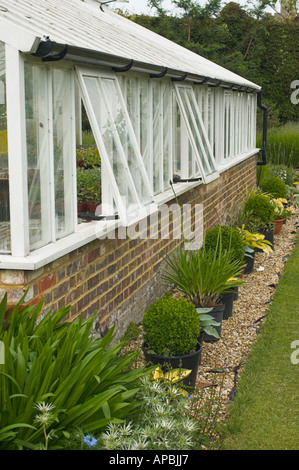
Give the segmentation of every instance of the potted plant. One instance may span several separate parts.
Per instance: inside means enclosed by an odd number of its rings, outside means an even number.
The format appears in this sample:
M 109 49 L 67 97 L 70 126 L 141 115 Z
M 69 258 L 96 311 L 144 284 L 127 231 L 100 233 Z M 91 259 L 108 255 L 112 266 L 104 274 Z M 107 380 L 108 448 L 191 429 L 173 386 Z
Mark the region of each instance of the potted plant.
M 244 257 L 244 246 L 242 236 L 238 230 L 238 229 L 230 225 L 216 225 L 205 233 L 205 247 L 213 249 L 218 253 L 222 250 L 227 250 L 230 252 L 232 260 L 237 260 L 243 263 Z M 224 305 L 223 320 L 228 319 L 232 315 L 233 309 L 233 302 L 235 298 L 237 290 L 237 286 L 236 288 L 223 292 L 220 296 L 220 300 Z
M 77 201 L 81 203 L 85 203 L 85 210 L 94 213 L 97 207 L 101 202 L 101 173 L 99 168 L 96 167 L 87 169 L 83 168 L 77 168 Z
M 200 328 L 199 343 L 202 344 L 204 336 L 210 338 L 210 341 L 220 339 L 221 327 L 221 322 L 217 322 L 212 315 L 208 314 L 214 309 L 210 308 L 204 308 L 200 307 L 195 309 L 198 312 L 200 320 Z
M 258 233 L 252 233 L 245 229 L 244 223 L 241 228 L 238 229 L 242 237 L 243 242 L 245 250 L 244 256 L 244 260 L 246 264 L 244 273 L 249 274 L 253 271 L 255 258 L 255 253 L 257 249 L 259 249 L 269 255 L 273 251 L 271 247 L 272 243 L 265 239 L 265 235 Z
M 160 365 L 164 373 L 169 369 L 176 369 L 180 368 L 192 371 L 183 380 L 183 384 L 191 390 L 195 387 L 197 373 L 201 358 L 201 353 L 202 347 L 198 341 L 200 330 L 200 319 L 194 305 L 183 298 L 178 299 L 170 296 L 166 296 L 157 300 L 155 304 L 151 304 L 148 309 L 143 315 L 142 326 L 144 333 L 144 341 L 142 345 L 142 349 L 147 364 Z
M 95 145 L 79 145 L 81 146 L 77 146 L 76 155 L 77 164 L 77 168 L 81 167 L 85 168 L 89 168 L 100 167 L 101 163 L 101 159 L 97 148 Z
M 262 192 L 269 195 L 274 198 L 286 198 L 287 196 L 287 186 L 285 182 L 283 180 L 276 176 L 270 176 L 264 180 L 261 186 L 261 188 Z
M 243 262 L 237 260 L 233 260 L 229 250 L 221 250 L 217 253 L 214 249 L 206 248 L 205 243 L 199 251 L 184 250 L 180 247 L 169 255 L 166 255 L 166 265 L 163 269 L 164 273 L 162 278 L 181 292 L 188 301 L 194 304 L 196 308 L 208 307 L 212 307 L 211 314 L 216 321 L 222 323 L 223 317 L 224 306 L 221 302 L 220 297 L 222 293 L 245 283 L 240 277 L 243 267 Z M 203 340 L 207 340 L 206 334 Z M 221 326 L 218 331 L 221 333 Z
M 291 218 L 291 217 L 294 212 L 294 208 L 287 205 L 287 200 L 284 198 L 276 198 L 278 199 L 273 199 L 271 200 L 274 206 L 274 218 L 273 222 L 275 225 L 274 234 L 278 234 L 286 220 Z
M 270 199 L 267 195 L 258 193 L 257 192 L 251 194 L 245 202 L 243 212 L 243 217 L 241 217 L 246 227 L 249 231 L 256 232 L 260 233 L 264 235 L 266 240 L 270 241 L 271 244 L 274 245 L 274 226 L 273 222 L 274 216 L 274 207 Z

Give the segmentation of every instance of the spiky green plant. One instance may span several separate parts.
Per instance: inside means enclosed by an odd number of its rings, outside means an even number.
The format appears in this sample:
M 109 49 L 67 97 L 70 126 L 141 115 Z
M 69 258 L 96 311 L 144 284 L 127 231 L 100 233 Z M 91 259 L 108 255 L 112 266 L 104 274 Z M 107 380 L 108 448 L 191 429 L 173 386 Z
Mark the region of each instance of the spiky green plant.
M 86 320 L 80 317 L 72 322 L 66 320 L 71 307 L 63 307 L 56 312 L 50 312 L 39 322 L 43 301 L 34 306 L 22 305 L 23 298 L 8 315 L 6 295 L 0 303 L 0 338 L 5 350 L 4 364 L 0 365 L 0 449 L 36 449 L 43 438 L 43 429 L 34 422 L 36 412 L 35 403 L 50 402 L 55 410 L 55 418 L 46 432 L 52 432 L 51 448 L 61 448 L 71 426 L 81 426 L 90 432 L 102 430 L 110 421 L 120 421 L 134 410 L 135 403 L 134 397 L 139 388 L 139 379 L 145 373 L 143 369 L 134 368 L 135 354 L 119 355 L 122 344 L 112 345 L 113 335 L 113 327 L 103 338 L 95 339 L 92 334 L 95 315 Z
M 243 285 L 244 281 L 240 277 L 244 263 L 238 260 L 233 260 L 229 250 L 220 250 L 218 253 L 216 250 L 203 248 L 199 250 L 184 250 L 180 247 L 169 255 L 166 255 L 166 267 L 163 268 L 163 278 L 180 292 L 197 307 L 208 307 L 217 304 L 221 293 L 227 291 L 237 286 Z

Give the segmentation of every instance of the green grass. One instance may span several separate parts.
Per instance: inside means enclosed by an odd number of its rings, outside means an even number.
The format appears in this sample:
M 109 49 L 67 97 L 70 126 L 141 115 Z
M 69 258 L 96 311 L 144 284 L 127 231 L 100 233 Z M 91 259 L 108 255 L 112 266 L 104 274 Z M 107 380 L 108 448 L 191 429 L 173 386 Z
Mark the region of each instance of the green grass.
M 277 128 L 276 127 L 268 129 L 267 144 L 267 160 L 273 164 L 283 164 L 289 167 L 295 168 L 299 168 L 299 122 L 290 122 L 285 125 Z M 259 131 L 257 134 L 257 147 L 261 149 L 262 135 Z
M 90 131 L 83 131 L 82 134 L 82 145 L 95 145 L 95 141 L 93 133 Z
M 291 355 L 296 350 L 291 348 L 292 341 L 299 340 L 299 254 L 298 236 L 296 247 L 288 261 L 284 274 L 276 290 L 274 299 L 268 310 L 266 318 L 239 383 L 236 396 L 230 407 L 230 427 L 224 441 L 224 450 L 299 450 L 299 364 L 292 364 Z

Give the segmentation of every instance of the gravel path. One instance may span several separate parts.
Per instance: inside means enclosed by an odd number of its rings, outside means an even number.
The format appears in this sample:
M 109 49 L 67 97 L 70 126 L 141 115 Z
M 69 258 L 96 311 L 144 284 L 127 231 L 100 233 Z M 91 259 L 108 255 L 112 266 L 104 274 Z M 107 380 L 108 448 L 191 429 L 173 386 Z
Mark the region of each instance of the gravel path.
M 285 265 L 295 245 L 295 241 L 299 224 L 299 208 L 289 221 L 284 225 L 280 233 L 274 236 L 274 252 L 268 256 L 259 252 L 255 254 L 254 272 L 244 275 L 245 285 L 239 288 L 238 299 L 234 301 L 232 316 L 222 322 L 221 340 L 211 343 L 204 342 L 203 347 L 201 363 L 199 367 L 196 386 L 201 389 L 202 400 L 206 403 L 209 399 L 213 400 L 215 408 L 217 408 L 216 419 L 221 422 L 226 420 L 228 405 L 233 400 L 238 382 L 259 332 L 260 327 L 266 318 L 268 308 L 273 299 L 275 289 L 284 271 Z M 142 340 L 142 332 L 136 341 L 131 342 L 127 349 L 140 348 Z M 142 352 L 139 359 L 140 365 L 144 362 Z
M 295 215 L 284 225 L 280 233 L 274 236 L 274 252 L 268 256 L 263 253 L 255 253 L 254 271 L 250 274 L 243 276 L 246 282 L 245 286 L 239 287 L 239 294 L 238 299 L 234 301 L 232 316 L 222 322 L 222 328 L 221 339 L 215 343 L 203 343 L 202 361 L 198 373 L 198 386 L 204 388 L 209 385 L 214 384 L 218 387 L 222 410 L 221 415 L 225 418 L 228 404 L 234 397 L 238 380 L 249 356 L 253 345 L 258 335 L 260 326 L 265 320 L 268 308 L 273 299 L 275 289 L 283 273 L 285 264 L 295 245 L 295 241 L 299 224 L 299 211 L 297 210 Z M 209 393 L 209 386 L 204 393 Z

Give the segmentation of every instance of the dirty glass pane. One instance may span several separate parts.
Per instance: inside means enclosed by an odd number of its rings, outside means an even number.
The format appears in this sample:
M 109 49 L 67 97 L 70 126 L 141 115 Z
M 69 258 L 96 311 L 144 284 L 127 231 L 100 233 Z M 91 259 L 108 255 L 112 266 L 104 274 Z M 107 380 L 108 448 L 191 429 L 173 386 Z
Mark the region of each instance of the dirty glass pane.
M 153 119 L 153 186 L 154 194 L 159 194 L 162 190 L 162 165 L 161 163 L 163 158 L 162 147 L 162 133 L 161 118 L 163 111 L 163 106 L 161 98 L 161 83 L 157 82 L 153 82 L 153 107 L 152 111 Z
M 72 146 L 73 142 L 72 135 L 72 124 L 71 113 L 67 111 L 72 109 L 72 97 L 71 93 L 72 89 L 72 81 L 71 72 L 60 70 L 54 70 L 52 77 L 53 123 L 53 142 L 54 164 L 54 180 L 55 202 L 55 227 L 56 239 L 62 238 L 72 232 L 73 222 L 73 208 L 71 203 L 73 190 L 72 183 L 72 155 L 73 151 Z
M 140 150 L 149 179 L 151 180 L 151 172 L 152 174 L 151 165 L 150 153 L 149 136 L 149 81 L 141 79 L 140 82 L 140 98 L 139 96 L 140 104 Z
M 197 107 L 194 94 L 190 88 L 186 88 L 185 92 L 186 96 L 186 101 L 188 118 L 189 124 L 192 120 L 193 137 L 196 133 L 196 139 L 199 138 L 202 143 L 205 153 L 201 155 L 203 164 L 207 175 L 212 173 L 216 170 L 215 166 L 215 162 L 209 146 L 208 147 L 207 135 L 204 134 L 203 129 L 203 121 L 200 119 L 198 105 Z M 199 153 L 201 153 L 200 148 L 199 149 Z M 205 111 L 208 112 L 208 110 Z
M 170 185 L 169 181 L 172 179 L 172 157 L 171 153 L 172 149 L 172 97 L 170 85 L 165 82 L 163 92 L 163 190 L 169 189 Z
M 7 126 L 6 107 L 6 81 L 5 58 L 5 44 L 0 41 L 0 253 L 5 254 L 9 254 L 11 249 L 10 234 L 10 222 L 9 199 L 9 181 L 8 158 Z
M 25 63 L 25 94 L 28 189 L 29 219 L 29 237 L 31 250 L 39 248 L 73 232 L 73 223 L 74 211 L 73 204 L 72 163 L 74 151 L 72 109 L 72 85 L 71 72 L 66 70 L 57 70 Z
M 51 241 L 50 220 L 50 189 L 49 178 L 50 150 L 48 110 L 48 78 L 46 68 L 39 67 L 25 64 L 25 90 L 26 112 L 26 132 L 27 154 L 28 182 L 29 224 L 29 230 L 30 248 L 33 249 L 43 246 Z
M 126 208 L 128 212 L 150 202 L 150 196 L 148 186 L 141 168 L 140 155 L 137 140 L 131 123 L 124 107 L 124 103 L 121 98 L 117 83 L 114 78 L 109 78 L 90 76 L 85 75 L 83 78 L 87 93 L 95 115 L 108 160 L 121 198 L 121 202 Z

